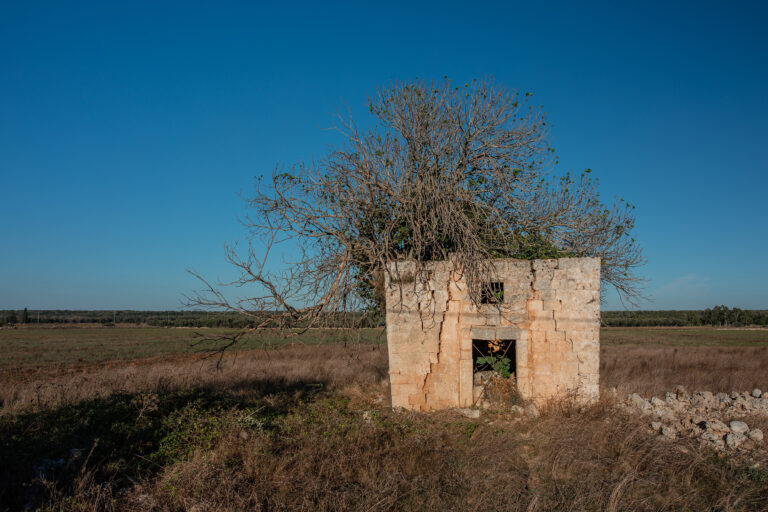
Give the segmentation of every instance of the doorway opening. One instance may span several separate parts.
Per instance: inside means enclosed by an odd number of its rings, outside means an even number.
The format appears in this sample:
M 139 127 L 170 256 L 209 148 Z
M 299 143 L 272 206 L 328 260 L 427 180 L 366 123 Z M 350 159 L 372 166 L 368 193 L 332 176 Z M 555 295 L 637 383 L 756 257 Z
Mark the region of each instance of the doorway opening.
M 472 339 L 473 365 L 473 374 L 494 372 L 505 378 L 514 377 L 516 368 L 516 359 L 515 340 L 510 340 L 494 339 L 490 340 L 484 339 Z

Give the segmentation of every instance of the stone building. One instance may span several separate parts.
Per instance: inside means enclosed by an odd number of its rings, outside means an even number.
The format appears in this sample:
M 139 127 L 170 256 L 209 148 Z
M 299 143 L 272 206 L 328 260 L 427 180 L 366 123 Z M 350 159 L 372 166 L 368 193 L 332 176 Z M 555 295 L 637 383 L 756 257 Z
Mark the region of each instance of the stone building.
M 450 262 L 433 262 L 425 269 L 429 278 L 425 284 L 414 276 L 415 266 L 412 262 L 392 262 L 386 281 L 386 319 L 392 406 L 420 410 L 432 410 L 477 405 L 477 390 L 474 386 L 477 358 L 494 349 L 508 355 L 521 398 L 540 403 L 557 396 L 570 396 L 585 403 L 599 397 L 600 258 L 562 258 L 543 260 L 494 259 L 495 275 L 478 306 L 469 299 L 466 282 L 458 272 L 452 271 Z

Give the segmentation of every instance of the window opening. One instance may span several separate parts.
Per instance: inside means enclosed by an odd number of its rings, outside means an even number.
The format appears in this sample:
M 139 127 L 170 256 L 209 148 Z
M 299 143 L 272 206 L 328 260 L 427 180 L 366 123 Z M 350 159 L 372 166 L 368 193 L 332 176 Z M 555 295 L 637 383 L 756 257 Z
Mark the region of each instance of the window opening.
M 504 302 L 504 282 L 492 282 L 485 285 L 481 292 L 481 304 L 500 304 Z

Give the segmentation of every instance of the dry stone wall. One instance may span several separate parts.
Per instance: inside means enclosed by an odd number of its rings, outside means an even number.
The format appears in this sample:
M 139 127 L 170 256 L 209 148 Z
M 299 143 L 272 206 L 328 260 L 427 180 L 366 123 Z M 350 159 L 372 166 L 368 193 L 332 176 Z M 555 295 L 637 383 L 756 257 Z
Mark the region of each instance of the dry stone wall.
M 522 397 L 540 403 L 554 397 L 570 395 L 583 402 L 597 399 L 599 392 L 599 346 L 600 260 L 596 258 L 563 258 L 547 260 L 494 260 L 495 274 L 492 281 L 504 283 L 503 303 L 474 305 L 469 298 L 466 282 L 458 271 L 452 270 L 451 262 L 436 262 L 423 271 L 430 272 L 426 284 L 414 274 L 416 270 L 413 262 L 393 262 L 386 278 L 386 318 L 392 405 L 409 409 L 428 410 L 474 406 L 476 398 L 473 394 L 473 340 L 514 340 L 517 388 Z

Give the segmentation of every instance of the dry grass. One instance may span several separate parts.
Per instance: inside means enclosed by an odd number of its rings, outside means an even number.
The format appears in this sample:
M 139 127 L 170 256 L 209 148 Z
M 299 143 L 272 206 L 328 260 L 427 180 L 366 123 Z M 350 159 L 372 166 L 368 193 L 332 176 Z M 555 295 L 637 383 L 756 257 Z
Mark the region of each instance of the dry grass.
M 120 325 L 116 327 L 107 327 L 96 324 L 73 324 L 69 325 L 42 326 L 26 325 L 9 328 L 0 328 L 0 347 L 4 356 L 0 361 L 0 374 L 31 373 L 41 370 L 46 372 L 93 368 L 105 362 L 133 361 L 137 359 L 153 357 L 160 359 L 166 357 L 191 356 L 210 350 L 214 343 L 198 343 L 201 336 L 207 338 L 234 334 L 238 329 L 216 328 L 167 328 Z M 382 329 L 311 329 L 303 333 L 267 329 L 241 340 L 235 350 L 248 350 L 266 347 L 272 348 L 288 343 L 316 344 L 363 343 L 382 343 L 386 341 Z
M 236 394 L 246 393 L 266 382 L 275 387 L 309 383 L 320 389 L 335 390 L 348 385 L 372 386 L 388 378 L 386 345 L 375 344 L 335 345 L 305 345 L 291 344 L 276 349 L 258 350 L 227 354 L 220 362 L 217 357 L 205 358 L 201 355 L 190 355 L 173 359 L 106 362 L 102 368 L 89 368 L 63 373 L 36 373 L 16 378 L 8 374 L 0 390 L 0 415 L 47 408 L 94 398 L 106 397 L 116 393 L 160 392 L 194 388 L 224 390 Z
M 715 392 L 747 391 L 756 387 L 764 389 L 768 386 L 768 348 L 764 346 L 730 347 L 694 346 L 682 347 L 655 345 L 604 346 L 601 351 L 601 386 L 604 390 L 616 387 L 621 394 L 636 392 L 643 396 L 662 395 L 680 383 L 691 390 L 707 390 Z
M 130 393 L 204 387 L 225 390 L 247 389 L 248 385 L 259 381 L 312 382 L 333 390 L 349 384 L 367 386 L 387 378 L 386 344 L 369 343 L 378 340 L 380 331 L 372 329 L 359 336 L 347 336 L 355 342 L 344 345 L 329 343 L 331 333 L 310 333 L 303 344 L 281 340 L 275 336 L 265 337 L 259 343 L 269 342 L 270 349 L 247 350 L 227 355 L 217 370 L 217 359 L 204 359 L 204 354 L 188 352 L 188 341 L 194 332 L 186 329 L 64 329 L 24 329 L 22 333 L 0 332 L 0 341 L 8 354 L 16 354 L 18 367 L 0 369 L 0 415 L 13 413 L 33 407 L 47 407 L 118 393 Z M 612 328 L 602 330 L 603 346 L 601 353 L 601 387 L 605 390 L 616 387 L 621 394 L 636 392 L 644 396 L 659 395 L 681 384 L 692 390 L 729 391 L 768 387 L 768 347 L 762 343 L 768 339 L 768 330 Z M 64 366 L 57 361 L 71 360 L 80 342 L 87 357 L 97 358 L 100 353 L 97 347 L 111 341 L 102 334 L 126 336 L 128 340 L 147 347 L 156 342 L 168 352 L 175 347 L 177 352 L 136 359 L 113 359 L 89 364 L 71 363 Z M 27 340 L 38 352 L 47 343 L 65 347 L 56 362 L 38 367 L 34 358 L 23 360 L 22 340 Z M 719 335 L 722 346 L 712 346 Z M 693 345 L 698 338 L 704 346 Z
M 30 503 L 68 510 L 480 510 L 768 510 L 768 458 L 764 450 L 754 453 L 751 460 L 723 457 L 688 440 L 665 444 L 649 432 L 644 420 L 620 413 L 606 401 L 579 413 L 568 405 L 554 405 L 537 420 L 519 421 L 491 413 L 476 422 L 447 412 L 434 414 L 398 413 L 387 407 L 387 346 L 375 345 L 292 345 L 227 355 L 220 370 L 213 361 L 186 356 L 173 360 L 149 359 L 83 368 L 71 374 L 41 373 L 14 378 L 7 372 L 0 393 L 3 405 L 0 423 L 2 482 L 0 510 L 14 510 Z M 625 343 L 613 340 L 603 347 L 601 374 L 603 388 L 618 387 L 622 393 L 660 394 L 677 384 L 714 391 L 768 387 L 763 369 L 768 367 L 768 346 L 692 346 L 639 341 L 635 329 Z M 59 458 L 71 447 L 95 448 L 87 463 L 46 475 L 47 485 L 30 483 L 41 457 Z M 766 426 L 765 418 L 753 418 L 749 425 Z

